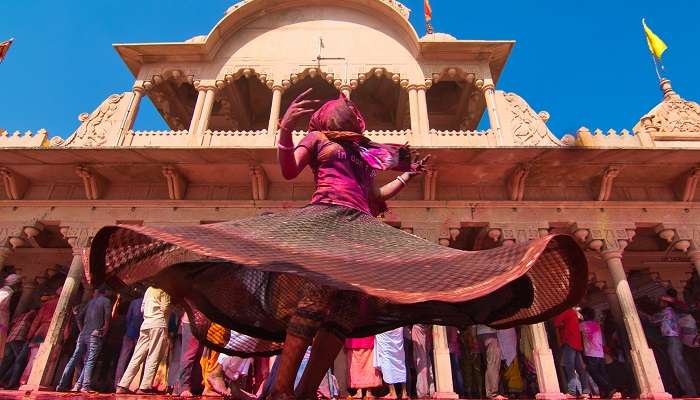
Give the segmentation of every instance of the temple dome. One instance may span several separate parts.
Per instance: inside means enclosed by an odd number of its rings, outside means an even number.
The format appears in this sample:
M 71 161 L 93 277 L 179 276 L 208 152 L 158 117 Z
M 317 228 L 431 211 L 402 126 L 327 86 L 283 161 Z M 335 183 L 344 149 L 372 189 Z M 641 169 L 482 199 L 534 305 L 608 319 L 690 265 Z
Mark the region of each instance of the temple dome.
M 679 134 L 686 135 L 700 135 L 700 106 L 698 103 L 684 99 L 674 91 L 669 80 L 663 79 L 660 84 L 664 97 L 662 101 L 648 113 L 642 117 L 634 128 L 634 132 L 648 132 L 654 136 L 675 135 Z
M 438 42 L 453 41 L 457 41 L 457 38 L 447 33 L 435 32 L 436 33 L 427 34 L 422 37 L 421 36 L 421 41 L 434 41 Z

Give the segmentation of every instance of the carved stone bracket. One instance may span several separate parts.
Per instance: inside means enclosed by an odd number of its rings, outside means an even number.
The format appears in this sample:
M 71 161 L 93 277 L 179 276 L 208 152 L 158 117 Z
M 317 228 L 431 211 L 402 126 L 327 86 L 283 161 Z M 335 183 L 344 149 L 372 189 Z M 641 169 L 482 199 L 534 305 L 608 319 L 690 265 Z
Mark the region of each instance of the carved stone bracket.
M 427 169 L 423 177 L 423 199 L 427 201 L 431 201 L 436 200 L 437 184 L 437 180 L 438 170 L 432 169 Z
M 26 237 L 26 241 L 31 245 L 31 247 L 37 248 L 41 247 L 37 241 L 36 238 L 39 234 L 44 229 L 44 225 L 37 221 L 33 221 L 23 227 L 23 232 Z
M 185 196 L 187 190 L 188 184 L 187 180 L 183 177 L 181 173 L 172 166 L 165 166 L 162 168 L 162 172 L 166 180 L 168 188 L 169 198 L 172 200 L 183 200 Z
M 588 249 L 599 252 L 610 251 L 623 251 L 635 236 L 635 226 L 631 224 L 625 225 L 618 225 L 614 226 L 610 225 L 588 224 L 575 224 L 572 228 L 573 235 Z
M 4 167 L 0 167 L 0 177 L 2 177 L 5 192 L 7 197 L 11 200 L 21 200 L 23 197 L 29 184 L 28 180 L 22 176 Z
M 70 226 L 64 226 L 60 228 L 60 232 L 68 242 L 74 251 L 74 254 L 84 248 L 89 246 L 92 239 L 99 229 L 100 227 L 83 225 L 72 225 Z
M 266 200 L 268 195 L 269 180 L 268 179 L 264 169 L 260 166 L 256 165 L 250 166 L 250 171 L 252 190 L 252 194 L 253 200 Z
M 597 198 L 598 201 L 608 201 L 610 198 L 612 192 L 614 179 L 618 176 L 622 169 L 621 167 L 617 166 L 609 166 L 604 170 L 599 183 L 599 192 Z
M 667 241 L 669 245 L 669 249 L 687 252 L 691 249 L 700 248 L 700 225 L 689 225 L 665 224 L 666 223 L 655 226 L 655 231 L 661 239 Z
M 524 198 L 524 194 L 526 179 L 529 173 L 530 168 L 526 165 L 518 165 L 515 169 L 511 175 L 508 182 L 508 189 L 511 201 L 522 201 Z
M 517 243 L 525 243 L 545 236 L 549 234 L 549 229 L 548 224 L 544 222 L 538 223 L 493 223 L 489 224 L 488 236 L 496 242 L 500 242 L 504 245 L 511 245 Z
M 700 167 L 693 167 L 689 172 L 684 175 L 684 180 L 682 177 L 679 183 L 678 197 L 680 201 L 685 202 L 690 202 L 694 201 L 696 191 L 698 187 L 698 183 L 700 180 Z
M 85 195 L 88 200 L 95 200 L 100 199 L 106 187 L 106 180 L 101 176 L 86 166 L 77 166 L 75 170 L 77 175 L 82 179 L 84 185 Z

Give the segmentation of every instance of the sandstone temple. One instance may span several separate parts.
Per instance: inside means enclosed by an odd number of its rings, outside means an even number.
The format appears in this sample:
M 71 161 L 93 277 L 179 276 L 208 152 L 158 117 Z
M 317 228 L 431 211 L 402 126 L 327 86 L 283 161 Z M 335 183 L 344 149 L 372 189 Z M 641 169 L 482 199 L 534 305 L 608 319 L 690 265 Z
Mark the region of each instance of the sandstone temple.
M 420 37 L 408 19 L 410 10 L 396 0 L 244 0 L 230 7 L 209 33 L 180 42 L 113 45 L 134 77 L 134 86 L 110 95 L 90 113 L 79 114 L 79 127 L 67 138 L 51 137 L 47 131 L 0 133 L 0 267 L 13 268 L 25 276 L 15 313 L 24 309 L 41 291 L 65 278 L 59 304 L 26 386 L 30 389 L 52 387 L 65 360 L 62 332 L 71 306 L 89 294 L 80 254 L 100 227 L 110 224 L 182 225 L 218 222 L 306 204 L 313 186 L 310 172 L 291 182 L 283 180 L 276 162 L 276 124 L 294 97 L 311 87 L 316 99 L 330 99 L 344 93 L 356 102 L 369 123 L 367 135 L 378 142 L 409 143 L 435 159 L 428 173 L 389 204 L 392 210 L 383 217 L 386 223 L 442 245 L 468 250 L 485 249 L 529 240 L 553 232 L 569 232 L 578 239 L 590 262 L 590 290 L 584 302 L 599 310 L 610 310 L 628 335 L 624 338 L 642 398 L 669 398 L 634 303 L 672 287 L 680 292 L 700 292 L 700 104 L 683 99 L 666 79 L 660 83 L 659 102 L 631 128 L 618 132 L 583 127 L 559 139 L 547 126 L 549 113 L 533 109 L 522 96 L 497 85 L 515 41 L 459 40 L 448 34 L 436 33 Z M 562 398 L 545 324 L 531 326 L 541 398 Z M 436 397 L 454 398 L 444 327 L 433 327 Z M 133 128 L 143 97 L 149 97 L 171 130 L 138 132 Z M 293 134 L 298 141 L 305 133 L 306 119 Z M 488 120 L 488 130 L 477 130 L 483 117 Z

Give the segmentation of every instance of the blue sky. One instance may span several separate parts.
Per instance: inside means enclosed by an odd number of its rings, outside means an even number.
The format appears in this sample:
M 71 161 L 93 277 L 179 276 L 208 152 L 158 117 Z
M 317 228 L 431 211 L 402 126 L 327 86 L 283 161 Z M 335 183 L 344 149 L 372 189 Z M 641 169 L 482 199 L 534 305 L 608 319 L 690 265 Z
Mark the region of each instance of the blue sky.
M 661 97 L 650 56 L 643 38 L 640 21 L 644 15 L 652 28 L 670 47 L 664 58 L 667 74 L 677 91 L 686 98 L 700 101 L 700 84 L 695 74 L 700 67 L 699 37 L 700 0 L 655 1 L 591 0 L 582 1 L 542 0 L 502 0 L 498 2 L 461 0 L 432 0 L 434 26 L 437 31 L 450 33 L 460 39 L 515 39 L 517 43 L 498 86 L 502 89 L 519 93 L 538 111 L 545 110 L 551 114 L 550 127 L 559 137 L 583 125 L 604 130 L 631 128 Z M 167 1 L 121 0 L 117 2 L 72 0 L 3 1 L 0 40 L 14 36 L 16 41 L 0 70 L 2 85 L 0 105 L 0 127 L 10 131 L 48 129 L 51 135 L 68 136 L 78 125 L 77 114 L 91 111 L 110 94 L 129 90 L 134 79 L 112 47 L 111 43 L 165 41 L 180 41 L 199 34 L 206 34 L 234 1 L 206 0 L 171 0 Z M 150 104 L 145 104 L 136 123 L 137 129 L 158 129 L 166 126 Z M 421 0 L 403 1 L 413 11 L 411 19 L 419 34 L 425 33 Z

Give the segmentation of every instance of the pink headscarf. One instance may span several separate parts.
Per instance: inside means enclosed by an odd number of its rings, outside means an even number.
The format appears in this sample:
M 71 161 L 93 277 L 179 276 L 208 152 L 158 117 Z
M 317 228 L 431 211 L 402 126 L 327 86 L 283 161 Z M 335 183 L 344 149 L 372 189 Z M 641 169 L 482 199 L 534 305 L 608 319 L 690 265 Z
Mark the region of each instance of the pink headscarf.
M 410 153 L 407 146 L 395 144 L 380 144 L 372 142 L 363 134 L 366 128 L 365 120 L 357 108 L 342 92 L 338 99 L 328 101 L 312 115 L 309 125 L 309 132 L 321 132 L 331 141 L 351 143 L 370 167 L 380 170 L 388 170 L 411 171 Z

